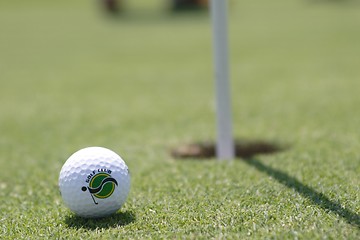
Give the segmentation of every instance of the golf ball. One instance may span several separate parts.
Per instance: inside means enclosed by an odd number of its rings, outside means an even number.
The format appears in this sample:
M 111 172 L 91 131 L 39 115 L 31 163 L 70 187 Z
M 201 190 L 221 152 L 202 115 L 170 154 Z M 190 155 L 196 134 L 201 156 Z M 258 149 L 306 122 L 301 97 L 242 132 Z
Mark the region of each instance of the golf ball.
M 66 206 L 77 215 L 82 217 L 93 218 L 104 217 L 114 213 L 121 208 L 125 201 L 129 192 L 130 186 L 130 176 L 128 168 L 126 164 L 120 156 L 114 152 L 108 149 L 100 147 L 89 147 L 80 150 L 71 155 L 67 160 L 60 171 L 59 182 L 60 193 Z

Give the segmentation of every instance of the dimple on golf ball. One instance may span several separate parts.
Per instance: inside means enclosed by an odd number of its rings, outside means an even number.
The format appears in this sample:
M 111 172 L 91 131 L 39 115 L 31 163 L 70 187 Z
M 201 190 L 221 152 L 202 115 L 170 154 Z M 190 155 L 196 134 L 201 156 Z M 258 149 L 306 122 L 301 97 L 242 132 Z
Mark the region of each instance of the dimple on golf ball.
M 59 186 L 61 195 L 66 206 L 77 215 L 82 217 L 93 218 L 104 217 L 114 213 L 119 210 L 126 200 L 130 189 L 130 176 L 128 168 L 126 164 L 120 156 L 111 150 L 101 147 L 87 147 L 76 152 L 67 159 L 60 172 L 59 181 Z

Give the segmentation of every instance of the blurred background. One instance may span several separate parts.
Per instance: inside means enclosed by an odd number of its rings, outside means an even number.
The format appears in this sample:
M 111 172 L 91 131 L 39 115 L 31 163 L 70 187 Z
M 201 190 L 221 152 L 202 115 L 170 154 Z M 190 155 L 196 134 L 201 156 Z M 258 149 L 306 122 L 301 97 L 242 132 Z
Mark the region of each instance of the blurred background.
M 36 0 L 31 2 L 15 1 L 1 1 L 0 6 L 0 59 L 2 147 L 6 149 L 14 147 L 19 144 L 32 146 L 36 142 L 39 148 L 65 147 L 71 138 L 71 145 L 99 144 L 111 143 L 138 146 L 147 141 L 154 141 L 161 145 L 214 138 L 214 120 L 212 46 L 210 19 L 206 6 L 177 8 L 173 1 L 118 1 L 119 11 L 115 13 L 108 10 L 108 1 L 49 1 Z M 269 3 L 260 1 L 229 1 L 230 62 L 235 136 L 241 138 L 284 139 L 290 142 L 311 136 L 325 134 L 327 128 L 333 130 L 350 131 L 351 121 L 359 122 L 358 118 L 345 118 L 356 111 L 358 103 L 360 39 L 359 28 L 359 5 L 357 1 L 277 1 Z M 121 137 L 125 130 L 126 140 Z M 338 121 L 345 121 L 339 127 Z
M 201 11 L 174 11 L 174 1 L 157 0 L 117 1 L 122 10 L 114 15 L 105 7 L 108 1 L 64 0 L 51 2 L 39 0 L 28 2 L 15 0 L 0 2 L 0 42 L 1 120 L 4 131 L 29 131 L 27 123 L 38 124 L 38 129 L 48 125 L 57 127 L 33 135 L 34 140 L 48 144 L 46 137 L 56 139 L 82 139 L 87 137 L 76 133 L 82 128 L 91 127 L 91 132 L 104 131 L 122 126 L 147 133 L 162 135 L 169 141 L 213 138 L 213 76 L 211 26 L 206 7 Z M 353 104 L 355 112 L 358 101 L 353 96 L 357 95 L 359 71 L 359 1 L 344 0 L 332 1 L 320 0 L 276 1 L 270 2 L 258 1 L 229 1 L 230 62 L 235 129 L 235 136 L 245 137 L 274 138 L 291 130 L 297 133 L 308 134 L 305 126 L 330 122 L 342 115 L 353 114 L 341 104 Z M 2 133 L 7 144 L 15 135 Z M 98 119 L 106 118 L 110 115 L 113 119 L 98 125 Z M 184 129 L 175 134 L 171 132 L 174 125 Z M 314 117 L 322 117 L 323 121 L 313 122 Z M 327 110 L 328 114 L 318 116 L 320 111 Z M 147 119 L 146 128 L 142 119 Z M 292 125 L 283 129 L 284 124 Z M 302 118 L 300 126 L 297 119 Z M 116 134 L 112 129 L 109 134 Z

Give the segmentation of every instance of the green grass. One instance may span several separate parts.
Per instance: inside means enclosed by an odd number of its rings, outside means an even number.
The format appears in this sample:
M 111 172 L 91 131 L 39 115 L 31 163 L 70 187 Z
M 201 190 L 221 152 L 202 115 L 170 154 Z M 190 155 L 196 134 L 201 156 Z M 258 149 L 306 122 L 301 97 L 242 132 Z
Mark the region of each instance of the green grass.
M 360 235 L 360 137 L 358 131 L 360 123 L 359 105 L 360 5 L 355 1 L 264 1 L 232 1 L 229 19 L 230 31 L 232 94 L 235 136 L 239 139 L 278 142 L 291 146 L 285 151 L 271 155 L 259 155 L 247 160 L 241 159 L 231 162 L 176 160 L 169 155 L 169 148 L 185 143 L 215 139 L 211 29 L 207 14 L 186 13 L 173 16 L 165 10 L 162 1 L 128 1 L 128 12 L 116 19 L 107 18 L 97 11 L 94 1 L 4 1 L 0 2 L 0 205 L 0 239 L 45 239 L 52 238 L 75 239 L 124 238 L 140 239 L 208 238 L 347 239 L 358 239 Z M 66 159 L 78 149 L 94 145 L 107 147 L 117 152 L 125 159 L 132 173 L 132 188 L 127 201 L 119 213 L 107 219 L 87 220 L 76 217 L 63 205 L 57 186 L 59 172 Z

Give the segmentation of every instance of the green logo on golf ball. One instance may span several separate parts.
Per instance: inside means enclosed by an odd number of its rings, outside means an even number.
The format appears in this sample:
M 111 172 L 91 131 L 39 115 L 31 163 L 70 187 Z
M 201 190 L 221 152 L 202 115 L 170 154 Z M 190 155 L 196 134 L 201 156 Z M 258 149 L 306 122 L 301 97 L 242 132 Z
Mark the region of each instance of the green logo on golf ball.
M 88 190 L 92 197 L 95 204 L 99 204 L 95 201 L 94 197 L 101 199 L 104 199 L 110 197 L 114 191 L 116 186 L 118 186 L 116 179 L 112 178 L 110 174 L 103 172 L 101 172 L 96 174 L 91 177 L 90 181 L 86 181 L 90 184 L 89 185 L 88 187 L 84 186 L 81 188 L 84 192 Z

